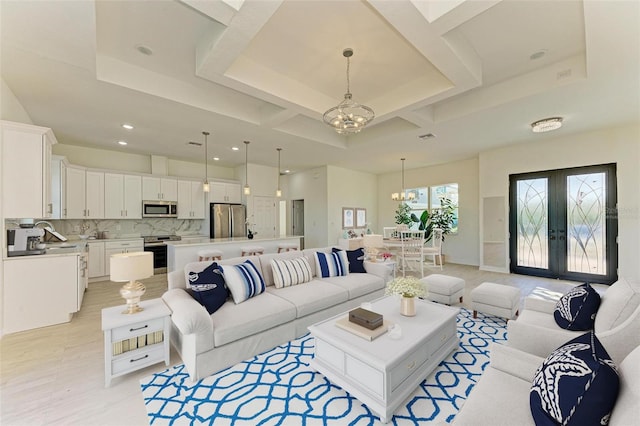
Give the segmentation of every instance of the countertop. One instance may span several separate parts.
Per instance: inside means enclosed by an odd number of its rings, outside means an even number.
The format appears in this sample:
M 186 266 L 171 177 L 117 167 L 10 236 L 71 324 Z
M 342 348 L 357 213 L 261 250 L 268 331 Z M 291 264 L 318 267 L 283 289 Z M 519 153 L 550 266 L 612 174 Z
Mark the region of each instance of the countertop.
M 204 236 L 196 241 L 192 238 L 188 240 L 174 241 L 166 241 L 164 244 L 178 247 L 191 246 L 197 246 L 215 244 L 221 244 L 243 242 L 251 242 L 272 241 L 303 238 L 303 236 L 286 235 L 284 236 L 261 238 L 257 235 L 252 239 L 245 237 L 218 238 L 212 239 Z

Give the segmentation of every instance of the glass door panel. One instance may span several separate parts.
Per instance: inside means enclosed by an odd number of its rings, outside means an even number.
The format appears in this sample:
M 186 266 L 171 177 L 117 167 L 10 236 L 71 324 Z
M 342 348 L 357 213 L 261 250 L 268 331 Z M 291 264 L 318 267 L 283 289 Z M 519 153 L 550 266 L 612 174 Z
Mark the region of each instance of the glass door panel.
M 538 179 L 517 180 L 517 265 L 519 266 L 548 269 L 548 178 L 538 178 Z
M 607 271 L 606 264 L 607 243 L 606 238 L 606 173 L 593 173 L 589 174 L 571 175 L 567 177 L 567 271 L 573 272 L 602 275 L 606 275 Z

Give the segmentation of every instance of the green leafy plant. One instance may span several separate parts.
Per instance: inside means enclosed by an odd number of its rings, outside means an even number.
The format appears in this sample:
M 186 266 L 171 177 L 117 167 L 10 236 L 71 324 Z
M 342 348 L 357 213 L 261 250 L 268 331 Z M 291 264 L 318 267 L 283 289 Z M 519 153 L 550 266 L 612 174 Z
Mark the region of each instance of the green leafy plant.
M 411 225 L 413 221 L 410 214 L 411 208 L 405 203 L 401 202 L 395 212 L 395 223 L 399 225 Z
M 440 200 L 441 208 L 431 212 L 430 222 L 433 228 L 437 228 L 442 230 L 443 236 L 443 242 L 445 238 L 444 236 L 451 233 L 452 229 L 453 223 L 456 217 L 455 212 L 455 206 L 452 201 L 448 198 L 443 198 Z

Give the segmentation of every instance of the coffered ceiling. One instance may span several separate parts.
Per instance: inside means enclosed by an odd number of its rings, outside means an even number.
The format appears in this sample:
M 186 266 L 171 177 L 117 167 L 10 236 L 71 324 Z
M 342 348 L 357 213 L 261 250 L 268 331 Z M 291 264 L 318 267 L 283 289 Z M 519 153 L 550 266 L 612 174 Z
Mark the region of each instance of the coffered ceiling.
M 250 162 L 273 166 L 277 165 L 276 147 L 282 147 L 282 167 L 300 170 L 327 164 L 375 173 L 396 171 L 405 156 L 407 169 L 472 157 L 482 150 L 637 121 L 640 115 L 640 5 L 634 1 L 538 1 L 312 0 L 52 1 L 0 1 L 2 25 L 1 75 L 36 124 L 53 128 L 59 142 L 203 162 L 204 148 L 188 145 L 188 141 L 202 142 L 202 130 L 211 131 L 209 153 L 220 158 L 219 165 L 232 167 L 244 163 L 244 151 L 230 151 L 244 140 L 252 140 Z M 346 62 L 341 50 L 351 47 L 350 88 L 356 101 L 374 108 L 376 119 L 358 135 L 341 136 L 322 123 L 322 113 L 342 100 L 346 89 Z M 565 127 L 551 134 L 532 134 L 529 123 L 552 115 L 565 117 Z M 122 122 L 136 126 L 131 132 L 120 128 Z M 115 143 L 124 138 L 129 144 L 123 148 Z M 432 132 L 434 138 L 419 138 Z M 149 48 L 151 55 L 139 52 Z

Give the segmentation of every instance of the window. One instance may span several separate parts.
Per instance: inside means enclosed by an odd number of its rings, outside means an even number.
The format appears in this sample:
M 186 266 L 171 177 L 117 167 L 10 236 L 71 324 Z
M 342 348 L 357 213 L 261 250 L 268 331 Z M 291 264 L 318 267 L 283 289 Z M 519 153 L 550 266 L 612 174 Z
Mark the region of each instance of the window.
M 451 233 L 457 233 L 458 227 L 459 210 L 458 205 L 459 201 L 458 196 L 458 183 L 451 183 L 443 185 L 419 188 L 407 189 L 405 192 L 405 202 L 411 209 L 410 213 L 419 218 L 426 209 L 431 213 L 441 209 L 441 200 L 445 198 L 449 199 L 452 203 L 454 207 L 454 220 L 452 226 Z M 418 229 L 419 223 L 414 223 L 409 227 L 412 229 Z

